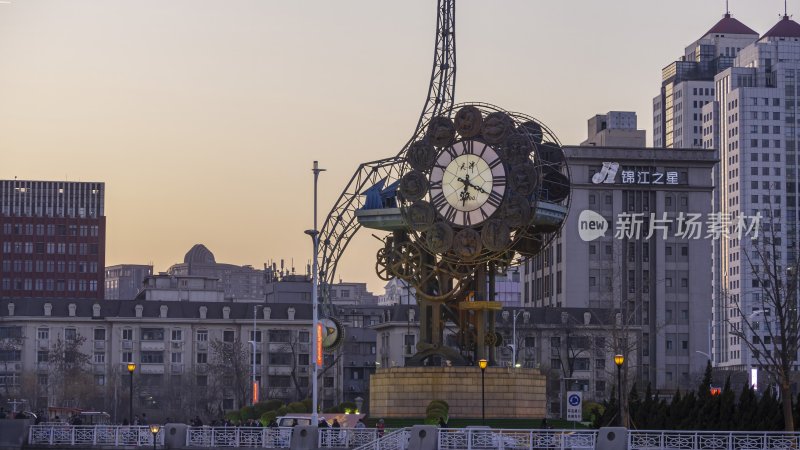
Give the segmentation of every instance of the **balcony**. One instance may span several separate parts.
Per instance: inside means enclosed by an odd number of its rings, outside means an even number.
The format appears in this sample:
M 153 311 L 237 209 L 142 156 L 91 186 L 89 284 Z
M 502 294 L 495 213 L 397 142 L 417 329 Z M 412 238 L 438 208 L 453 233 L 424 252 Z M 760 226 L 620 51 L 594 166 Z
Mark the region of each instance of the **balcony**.
M 208 343 L 204 341 L 200 342 L 197 342 L 197 349 L 200 350 L 207 350 L 208 348 Z
M 165 351 L 165 343 L 162 341 L 142 341 L 140 344 L 140 351 Z
M 48 371 L 49 369 L 49 363 L 47 362 L 38 362 L 37 365 L 37 370 L 42 372 L 44 371 Z
M 122 349 L 129 350 L 133 348 L 132 341 L 128 340 L 123 340 L 122 342 L 121 340 L 121 345 Z
M 97 350 L 105 350 L 106 346 L 106 345 L 105 341 L 94 341 L 94 349 Z
M 183 346 L 183 342 L 178 341 L 175 341 L 171 342 L 171 348 L 174 349 L 181 349 Z
M 45 350 L 49 349 L 50 345 L 49 340 L 45 339 L 38 339 L 37 342 L 38 349 Z
M 184 369 L 183 364 L 172 364 L 170 367 L 170 373 L 175 374 L 182 374 Z
M 94 374 L 104 374 L 106 370 L 105 369 L 105 364 L 94 364 L 93 366 L 93 370 L 92 370 Z
M 4 363 L 0 363 L 0 370 L 8 372 L 20 371 L 22 370 L 22 366 L 21 362 L 8 362 Z
M 144 363 L 140 365 L 140 373 L 145 374 L 165 374 L 165 364 L 156 364 Z

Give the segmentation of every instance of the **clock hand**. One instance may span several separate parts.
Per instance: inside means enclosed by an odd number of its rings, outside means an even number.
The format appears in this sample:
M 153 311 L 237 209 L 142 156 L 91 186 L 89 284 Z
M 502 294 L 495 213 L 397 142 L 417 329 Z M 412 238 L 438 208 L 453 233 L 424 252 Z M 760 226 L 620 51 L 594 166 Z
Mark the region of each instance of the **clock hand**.
M 457 178 L 457 181 L 461 182 L 465 184 L 465 191 L 467 187 L 471 187 L 481 193 L 487 194 L 487 193 L 483 188 L 470 183 L 469 179 L 469 175 L 467 175 L 467 179 Z

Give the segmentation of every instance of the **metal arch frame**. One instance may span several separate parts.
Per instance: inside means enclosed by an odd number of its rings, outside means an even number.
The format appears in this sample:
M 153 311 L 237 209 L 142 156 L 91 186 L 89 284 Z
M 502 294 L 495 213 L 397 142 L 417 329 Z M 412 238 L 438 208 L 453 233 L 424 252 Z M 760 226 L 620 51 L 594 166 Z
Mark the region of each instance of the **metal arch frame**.
M 319 257 L 321 288 L 320 294 L 330 316 L 334 310 L 330 307 L 328 287 L 335 282 L 335 275 L 339 260 L 355 234 L 361 227 L 355 216 L 355 212 L 363 206 L 362 192 L 382 179 L 392 182 L 398 179 L 404 165 L 404 154 L 411 143 L 420 138 L 428 122 L 442 111 L 452 108 L 455 95 L 456 56 L 455 41 L 455 0 L 437 0 L 437 28 L 433 67 L 426 100 L 415 130 L 411 138 L 396 156 L 361 164 L 340 195 L 331 211 L 326 218 L 320 231 L 320 241 L 321 249 Z

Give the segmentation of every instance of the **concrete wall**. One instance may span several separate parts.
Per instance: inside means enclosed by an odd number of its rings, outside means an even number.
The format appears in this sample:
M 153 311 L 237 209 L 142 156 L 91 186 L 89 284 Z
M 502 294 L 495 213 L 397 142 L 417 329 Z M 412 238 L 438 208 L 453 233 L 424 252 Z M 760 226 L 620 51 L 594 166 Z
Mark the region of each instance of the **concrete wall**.
M 481 369 L 470 367 L 400 367 L 379 370 L 370 378 L 370 409 L 372 417 L 424 417 L 427 405 L 432 400 L 446 400 L 450 407 L 450 418 L 481 418 Z M 491 367 L 485 370 L 485 411 L 488 418 L 544 418 L 546 409 L 545 378 L 537 369 L 514 369 Z

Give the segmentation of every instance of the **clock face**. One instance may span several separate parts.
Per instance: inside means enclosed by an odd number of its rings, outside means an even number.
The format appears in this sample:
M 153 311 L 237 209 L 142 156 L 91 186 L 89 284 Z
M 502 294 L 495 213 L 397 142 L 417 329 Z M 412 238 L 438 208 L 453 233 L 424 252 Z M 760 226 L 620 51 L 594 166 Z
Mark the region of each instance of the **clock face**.
M 430 174 L 430 196 L 431 202 L 441 216 L 447 221 L 458 226 L 472 226 L 482 223 L 491 217 L 501 205 L 506 191 L 506 171 L 501 159 L 492 147 L 479 141 L 465 140 L 454 144 L 440 152 Z

